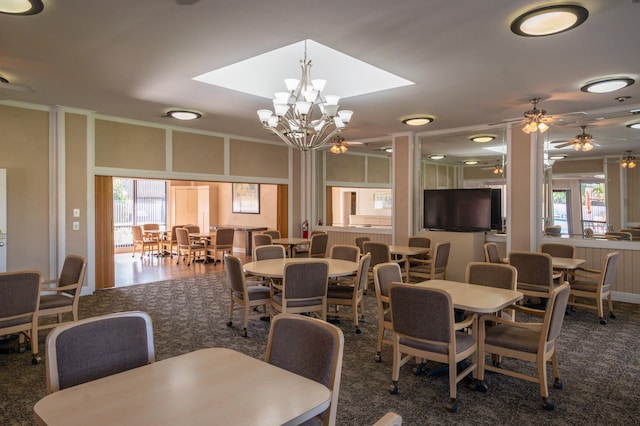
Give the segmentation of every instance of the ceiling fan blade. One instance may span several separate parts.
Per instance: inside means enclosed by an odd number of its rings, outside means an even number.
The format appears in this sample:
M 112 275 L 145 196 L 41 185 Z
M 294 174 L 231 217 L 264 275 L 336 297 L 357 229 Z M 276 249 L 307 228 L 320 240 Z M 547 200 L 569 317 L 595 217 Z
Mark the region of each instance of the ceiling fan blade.
M 575 141 L 573 140 L 556 140 L 548 142 L 551 144 L 565 143 L 569 142 L 573 143 Z
M 574 145 L 574 142 L 570 141 L 569 141 L 559 145 L 555 146 L 556 149 L 559 149 Z
M 29 92 L 35 92 L 34 88 L 29 86 L 16 84 L 11 83 L 5 79 L 1 77 L 0 78 L 0 89 Z

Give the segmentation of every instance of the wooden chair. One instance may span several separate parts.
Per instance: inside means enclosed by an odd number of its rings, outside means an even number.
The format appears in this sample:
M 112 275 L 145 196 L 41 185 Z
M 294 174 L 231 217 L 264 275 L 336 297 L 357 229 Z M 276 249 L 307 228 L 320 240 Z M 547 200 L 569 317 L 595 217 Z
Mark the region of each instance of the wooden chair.
M 227 284 L 230 294 L 229 321 L 226 323 L 229 328 L 234 324 L 232 322 L 234 309 L 238 310 L 242 309 L 242 317 L 243 337 L 247 337 L 247 330 L 248 320 L 268 316 L 267 309 L 270 303 L 270 291 L 268 287 L 260 286 L 248 286 L 242 266 L 242 262 L 237 256 L 227 255 L 223 258 L 226 266 Z M 259 307 L 262 307 L 262 312 L 254 310 Z
M 633 239 L 632 234 L 628 232 L 616 232 L 610 231 L 605 233 L 605 238 L 608 239 L 613 240 L 630 241 Z
M 152 223 L 142 224 L 143 233 L 146 239 L 152 240 L 156 242 L 159 246 L 161 239 L 160 241 L 160 236 L 157 234 L 148 234 L 145 232 L 150 231 L 158 231 L 160 230 L 160 226 L 161 225 Z
M 322 320 L 326 320 L 327 306 L 328 271 L 328 262 L 321 260 L 309 260 L 308 262 L 292 263 L 285 265 L 282 285 L 271 285 L 271 317 L 279 312 L 286 313 L 307 313 L 318 312 Z
M 374 423 L 373 426 L 402 426 L 402 416 L 392 411 L 388 412 Z
M 533 322 L 521 323 L 491 315 L 482 315 L 479 321 L 479 341 L 478 357 L 480 361 L 478 369 L 478 379 L 482 390 L 486 392 L 486 386 L 483 381 L 485 370 L 533 382 L 539 383 L 544 410 L 553 410 L 554 406 L 548 401 L 547 362 L 551 360 L 554 377 L 554 388 L 562 389 L 562 383 L 559 378 L 559 373 L 556 341 L 560 333 L 570 292 L 570 286 L 566 283 L 554 289 L 550 294 L 549 299 L 544 312 L 538 314 L 543 316 L 543 322 Z M 490 353 L 502 357 L 513 358 L 524 361 L 535 363 L 537 367 L 537 377 L 512 369 L 507 369 L 503 362 L 496 365 L 490 364 L 485 364 L 485 353 Z M 535 310 L 518 307 L 519 310 L 524 310 L 530 314 L 536 314 Z M 487 323 L 496 324 L 487 328 Z
M 172 258 L 174 251 L 175 246 L 177 254 L 177 242 L 176 229 L 184 228 L 184 225 L 175 225 L 171 227 L 171 232 L 167 239 L 161 241 L 161 249 L 169 253 Z
M 407 279 L 408 283 L 411 279 L 418 278 L 423 280 L 438 279 L 446 279 L 446 271 L 450 251 L 451 243 L 447 242 L 442 242 L 435 245 L 431 258 L 427 260 L 415 259 L 419 264 L 409 269 L 409 276 Z
M 368 280 L 367 284 L 365 288 L 365 292 L 367 291 L 369 282 L 374 282 L 374 276 L 373 269 L 377 264 L 387 263 L 392 261 L 388 245 L 384 243 L 368 241 L 364 241 L 363 244 L 364 250 L 363 254 L 371 254 L 371 259 L 368 276 Z
M 135 257 L 137 247 L 140 251 L 141 257 L 142 258 L 146 249 L 150 254 L 154 248 L 157 252 L 159 251 L 157 239 L 152 239 L 145 237 L 141 226 L 131 226 L 133 241 L 133 250 L 132 257 Z
M 546 236 L 559 237 L 561 236 L 561 226 L 550 226 L 545 228 L 545 232 L 544 233 Z
M 195 242 L 192 240 L 186 227 L 181 229 L 176 229 L 178 256 L 176 264 L 180 264 L 180 258 L 186 258 L 188 267 L 197 258 L 205 255 L 205 246 L 203 243 Z
M 431 239 L 427 237 L 417 236 L 413 236 L 408 238 L 408 246 L 411 247 L 427 248 L 431 249 Z M 425 253 L 420 255 L 410 256 L 407 257 L 411 267 L 411 265 L 417 266 L 420 260 L 427 260 L 431 257 L 429 253 Z
M 324 425 L 335 425 L 340 385 L 343 355 L 344 351 L 344 337 L 342 331 L 337 327 L 324 321 L 308 317 L 297 315 L 282 314 L 273 318 L 268 338 L 266 354 L 266 362 L 325 385 L 331 392 L 331 401 L 328 408 L 316 418 Z
M 518 276 L 517 289 L 528 297 L 534 297 L 542 299 L 547 299 L 549 295 L 558 285 L 554 281 L 551 255 L 544 253 L 512 251 L 509 256 L 509 264 L 515 267 L 518 272 Z
M 378 320 L 378 331 L 375 362 L 382 362 L 381 352 L 382 350 L 382 343 L 392 345 L 393 343 L 390 338 L 385 339 L 385 330 L 392 331 L 391 316 L 390 309 L 389 288 L 392 283 L 398 283 L 402 282 L 402 272 L 400 266 L 395 262 L 389 262 L 376 265 L 373 269 L 373 273 L 376 297 Z
M 263 234 L 270 235 L 272 239 L 277 239 L 281 238 L 281 234 L 280 231 L 276 230 L 266 230 L 261 233 Z
M 39 329 L 47 329 L 78 320 L 78 306 L 80 293 L 85 279 L 87 260 L 85 257 L 76 255 L 67 255 L 64 262 L 59 278 L 54 280 L 48 280 L 43 282 L 41 288 L 40 303 L 37 317 L 56 316 L 57 320 L 56 322 L 39 325 Z M 71 321 L 63 321 L 63 314 L 71 313 L 72 317 Z
M 30 340 L 33 364 L 38 364 L 38 323 L 39 295 L 41 279 L 40 273 L 36 271 L 21 271 L 15 272 L 0 273 L 0 335 L 9 335 L 20 333 L 19 345 L 23 345 L 25 337 Z
M 364 242 L 370 241 L 370 238 L 365 236 L 354 237 L 354 244 L 360 249 L 360 253 L 363 254 L 364 254 Z
M 604 266 L 602 270 L 587 268 L 578 268 L 573 275 L 575 280 L 569 283 L 571 287 L 569 305 L 597 310 L 601 325 L 608 323 L 604 318 L 603 299 L 607 297 L 610 318 L 615 318 L 612 302 L 611 288 L 614 282 L 619 256 L 618 252 L 607 253 Z M 593 305 L 578 301 L 576 298 L 594 299 L 595 304 Z
M 359 262 L 360 256 L 360 250 L 357 246 L 349 245 L 333 245 L 330 250 L 329 258 L 333 259 L 337 259 L 349 261 L 354 262 Z M 330 278 L 329 281 L 330 284 L 345 284 L 352 285 L 356 282 L 355 275 L 351 275 L 346 277 L 342 277 Z
M 465 282 L 467 283 L 502 289 L 517 290 L 517 279 L 518 275 L 516 269 L 513 265 L 481 262 L 470 262 L 467 266 L 466 271 Z M 514 313 L 513 309 L 509 309 L 509 317 L 514 319 Z M 505 315 L 504 309 L 499 315 Z M 472 313 L 466 312 L 465 315 L 466 316 Z
M 495 242 L 488 242 L 484 244 L 484 252 L 485 262 L 490 263 L 501 264 L 505 264 L 505 263 L 500 256 L 498 246 Z
M 253 237 L 253 246 L 254 250 L 257 247 L 265 245 L 271 245 L 272 243 L 272 237 L 268 234 L 253 234 L 252 239 Z
M 636 241 L 640 240 L 640 229 L 626 228 L 620 229 L 620 232 L 631 234 L 631 239 L 632 241 Z
M 295 247 L 293 249 L 292 257 L 303 257 L 318 258 L 322 258 L 326 257 L 326 252 L 328 240 L 328 233 L 322 231 L 311 236 L 310 242 L 308 250 Z
M 334 317 L 351 317 L 353 320 L 356 334 L 361 334 L 358 317 L 361 316 L 364 318 L 364 287 L 368 277 L 368 272 L 371 255 L 366 253 L 360 260 L 359 266 L 354 284 L 350 285 L 340 284 L 329 285 L 327 293 L 327 307 L 335 306 L 335 311 L 329 314 Z M 340 312 L 338 308 L 344 306 L 351 308 L 349 313 Z
M 446 407 L 449 412 L 457 412 L 457 383 L 477 369 L 476 347 L 477 349 L 477 313 L 460 322 L 455 322 L 453 305 L 451 297 L 445 290 L 395 283 L 390 285 L 390 296 L 394 351 L 391 394 L 398 394 L 398 383 L 400 367 L 414 357 L 449 364 L 449 387 L 450 399 Z M 471 363 L 458 374 L 457 364 L 468 357 L 472 357 Z M 470 334 L 462 330 L 471 330 Z M 402 354 L 408 355 L 403 359 Z
M 286 250 L 284 246 L 271 244 L 273 245 L 265 245 L 253 248 L 253 260 L 256 261 L 274 259 L 282 259 L 286 258 Z M 276 283 L 279 284 L 282 280 L 278 278 L 268 278 L 259 276 L 255 276 L 247 282 L 252 285 L 258 284 L 269 285 Z
M 226 252 L 230 254 L 233 250 L 234 236 L 235 232 L 234 228 L 218 228 L 211 243 L 208 243 L 205 248 L 207 258 L 213 257 L 214 263 L 221 262 Z M 222 256 L 218 260 L 218 253 L 221 252 Z
M 47 393 L 50 394 L 66 388 L 142 366 L 155 361 L 155 356 L 152 323 L 148 314 L 139 311 L 123 312 L 93 317 L 56 327 L 46 338 L 46 365 Z
M 575 258 L 575 246 L 569 244 L 553 243 L 544 243 L 540 245 L 539 252 L 548 254 L 552 257 L 567 258 Z M 562 278 L 570 279 L 572 274 L 564 278 L 564 270 L 555 270 L 553 276 L 554 280 L 564 279 Z

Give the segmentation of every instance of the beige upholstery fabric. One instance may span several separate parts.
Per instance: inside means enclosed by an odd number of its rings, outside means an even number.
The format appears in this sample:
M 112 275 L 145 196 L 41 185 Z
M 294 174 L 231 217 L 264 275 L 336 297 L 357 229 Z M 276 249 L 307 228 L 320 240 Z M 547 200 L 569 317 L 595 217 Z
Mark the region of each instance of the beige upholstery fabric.
M 78 308 L 79 298 L 86 274 L 87 261 L 85 257 L 76 255 L 67 255 L 64 262 L 59 278 L 56 280 L 51 280 L 43 282 L 42 291 L 40 298 L 39 317 L 56 316 L 57 322 L 39 325 L 39 329 L 46 329 L 55 327 L 69 321 L 63 321 L 63 315 L 69 312 L 72 316 L 71 321 L 78 321 Z
M 328 262 L 321 260 L 311 260 L 307 261 L 285 265 L 282 285 L 271 285 L 271 316 L 275 315 L 277 312 L 304 313 L 318 312 L 322 319 L 326 321 L 327 303 L 328 271 Z
M 585 268 L 579 268 L 574 274 L 574 280 L 570 283 L 571 287 L 571 295 L 569 305 L 597 310 L 601 325 L 607 324 L 604 318 L 603 299 L 607 298 L 610 318 L 615 318 L 612 302 L 611 288 L 614 281 L 619 257 L 619 252 L 611 252 L 606 257 L 604 267 L 600 270 Z M 586 303 L 583 299 L 591 300 L 595 303 Z
M 186 227 L 181 229 L 176 230 L 178 254 L 178 261 L 175 263 L 179 264 L 181 257 L 187 260 L 187 267 L 197 258 L 205 255 L 205 245 L 202 243 L 194 242 L 189 235 L 189 232 Z
M 157 254 L 159 247 L 157 238 L 149 238 L 144 235 L 143 230 L 141 226 L 132 226 L 133 250 L 132 257 L 134 257 L 137 249 L 139 249 L 141 258 L 142 258 L 146 250 L 150 255 L 154 249 Z
M 376 265 L 373 269 L 373 273 L 376 295 L 378 319 L 378 332 L 375 362 L 381 362 L 382 343 L 392 345 L 393 343 L 390 338 L 385 338 L 385 330 L 392 330 L 390 309 L 389 288 L 392 283 L 398 283 L 402 282 L 402 272 L 400 266 L 395 262 L 387 262 Z
M 499 252 L 497 244 L 492 242 L 484 243 L 485 262 L 499 264 L 504 263 L 501 258 Z
M 243 269 L 241 260 L 237 256 L 227 255 L 224 258 L 227 279 L 227 283 L 230 293 L 229 321 L 227 322 L 227 326 L 232 326 L 233 314 L 234 310 L 242 310 L 242 324 L 244 337 L 247 337 L 247 332 L 248 320 L 268 316 L 267 309 L 270 302 L 270 291 L 268 287 L 260 286 L 248 286 Z M 253 310 L 262 306 L 262 312 Z
M 409 268 L 409 277 L 408 281 L 417 281 L 433 279 L 446 279 L 446 271 L 450 251 L 451 243 L 447 242 L 442 242 L 435 245 L 430 259 L 426 260 L 416 259 L 417 264 Z
M 272 239 L 270 235 L 266 234 L 253 234 L 252 239 L 253 237 L 253 246 L 254 248 L 265 245 L 271 245 L 272 243 Z
M 359 266 L 356 277 L 355 283 L 352 285 L 339 284 L 329 285 L 327 293 L 327 300 L 328 310 L 331 306 L 335 306 L 335 311 L 330 313 L 331 316 L 338 317 L 352 317 L 354 324 L 356 333 L 360 334 L 358 317 L 364 314 L 364 289 L 367 277 L 371 255 L 366 253 L 360 260 Z M 346 313 L 339 310 L 341 306 L 350 308 L 350 312 Z
M 206 249 L 207 257 L 213 257 L 214 262 L 222 261 L 225 253 L 230 253 L 233 251 L 233 247 L 235 230 L 232 228 L 218 228 L 212 241 L 206 245 Z M 220 259 L 218 259 L 218 253 L 222 253 Z
M 518 278 L 517 289 L 522 292 L 526 296 L 532 297 L 547 298 L 551 291 L 558 285 L 553 282 L 552 257 L 546 253 L 524 252 L 519 252 L 515 251 L 510 253 L 509 258 L 509 264 L 515 267 L 518 272 Z
M 38 361 L 38 322 L 39 296 L 41 277 L 40 273 L 36 271 L 19 271 L 17 272 L 0 273 L 0 335 L 7 335 L 20 333 L 20 343 L 22 343 L 24 334 L 31 339 L 32 361 L 36 365 Z

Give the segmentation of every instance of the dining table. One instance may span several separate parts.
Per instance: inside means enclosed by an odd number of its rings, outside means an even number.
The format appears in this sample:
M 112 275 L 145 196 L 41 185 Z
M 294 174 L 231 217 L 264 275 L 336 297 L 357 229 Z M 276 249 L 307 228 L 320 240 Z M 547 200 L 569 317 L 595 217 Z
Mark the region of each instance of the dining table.
M 224 348 L 207 348 L 163 360 L 75 386 L 47 395 L 34 405 L 34 417 L 39 425 L 92 426 L 107 424 L 122 425 L 209 425 L 213 424 L 230 425 L 295 425 L 305 422 L 327 409 L 331 399 L 331 391 L 324 385 L 296 374 L 233 350 Z
M 410 265 L 409 256 L 416 256 L 430 253 L 430 248 L 410 246 L 398 245 L 388 245 L 390 254 L 399 257 L 398 261 L 404 263 L 405 269 L 406 282 L 410 282 L 409 273 L 410 269 Z
M 249 262 L 243 265 L 244 271 L 250 274 L 270 278 L 283 278 L 285 266 L 292 263 L 299 263 L 319 261 L 326 261 L 328 264 L 328 276 L 332 278 L 351 275 L 356 273 L 359 266 L 358 262 L 354 262 L 340 259 L 322 258 L 284 258 L 282 259 L 271 259 Z
M 292 256 L 294 247 L 298 245 L 306 245 L 310 244 L 310 239 L 304 238 L 289 237 L 285 238 L 280 238 L 272 239 L 272 243 L 275 244 L 283 245 L 288 247 L 287 254 L 290 258 Z

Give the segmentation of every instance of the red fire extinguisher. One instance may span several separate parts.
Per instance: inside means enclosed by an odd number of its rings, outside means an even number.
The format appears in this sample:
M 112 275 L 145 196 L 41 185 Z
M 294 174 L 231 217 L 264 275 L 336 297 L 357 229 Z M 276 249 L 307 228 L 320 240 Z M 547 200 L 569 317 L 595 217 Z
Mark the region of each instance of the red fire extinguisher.
M 302 224 L 302 238 L 308 238 L 309 232 L 309 225 L 307 220 L 305 220 Z

